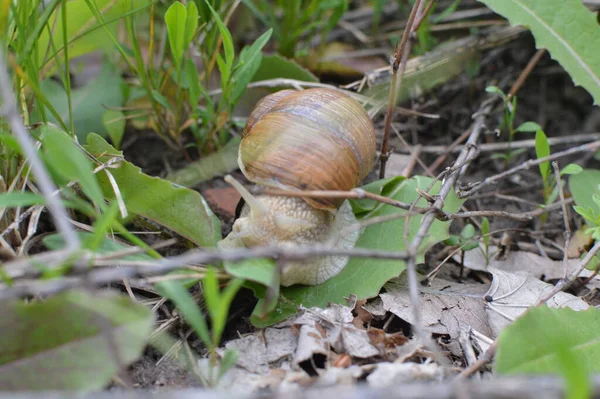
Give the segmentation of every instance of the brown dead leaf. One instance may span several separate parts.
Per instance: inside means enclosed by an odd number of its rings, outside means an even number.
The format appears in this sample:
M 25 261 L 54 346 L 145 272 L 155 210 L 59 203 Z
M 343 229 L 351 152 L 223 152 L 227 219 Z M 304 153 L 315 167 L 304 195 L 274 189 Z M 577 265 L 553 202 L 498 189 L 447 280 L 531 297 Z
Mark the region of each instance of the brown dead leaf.
M 460 332 L 461 325 L 468 325 L 486 335 L 491 333 L 487 320 L 487 316 L 484 310 L 484 304 L 483 297 L 488 287 L 481 284 L 461 284 L 438 279 L 434 279 L 430 288 L 422 289 L 423 293 L 420 307 L 422 322 L 428 331 L 439 334 L 448 334 L 453 338 L 457 338 Z M 389 282 L 385 287 L 387 292 L 380 294 L 384 308 L 409 323 L 413 322 L 410 297 L 405 279 L 397 279 Z
M 372 321 L 373 317 L 370 312 L 363 308 L 367 301 L 366 299 L 362 299 L 364 300 L 357 301 L 355 305 L 354 309 L 357 315 L 354 318 L 352 322 L 355 326 L 362 329 L 365 325 L 369 325 Z
M 237 205 L 241 197 L 235 188 L 231 187 L 223 187 L 221 188 L 210 188 L 203 191 L 202 194 L 211 207 L 212 209 L 219 210 L 223 217 L 234 218 Z
M 588 227 L 584 226 L 575 232 L 571 238 L 568 245 L 567 252 L 568 258 L 575 258 L 579 259 L 581 255 L 585 252 L 590 249 L 594 242 L 594 241 L 590 235 L 585 233 Z
M 367 331 L 371 344 L 380 350 L 381 353 L 384 353 L 388 350 L 394 350 L 395 352 L 396 347 L 403 345 L 408 342 L 408 338 L 404 336 L 401 332 L 391 334 L 387 334 L 384 330 L 376 328 L 371 328 L 367 330 Z

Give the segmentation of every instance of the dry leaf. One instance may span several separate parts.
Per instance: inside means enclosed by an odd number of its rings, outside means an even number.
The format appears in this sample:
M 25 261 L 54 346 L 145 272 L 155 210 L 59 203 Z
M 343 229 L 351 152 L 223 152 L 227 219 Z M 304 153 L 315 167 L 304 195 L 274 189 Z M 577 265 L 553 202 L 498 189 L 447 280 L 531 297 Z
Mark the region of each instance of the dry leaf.
M 500 331 L 552 290 L 554 286 L 543 282 L 523 271 L 512 273 L 490 267 L 488 268 L 494 278 L 487 294 L 494 300 L 486 305 L 486 312 L 488 316 L 490 326 L 494 333 L 494 337 L 498 335 Z M 556 308 L 569 307 L 575 310 L 585 310 L 590 306 L 581 299 L 565 292 L 560 292 L 546 303 L 549 307 Z
M 488 287 L 480 284 L 460 284 L 439 279 L 434 279 L 431 287 L 422 290 L 430 293 L 423 293 L 420 308 L 422 321 L 427 331 L 439 334 L 448 334 L 453 338 L 458 337 L 462 325 L 471 326 L 486 335 L 491 333 L 487 320 L 487 316 L 484 310 L 484 304 L 483 297 Z M 385 286 L 388 292 L 380 294 L 384 308 L 409 323 L 413 322 L 409 292 L 404 280 L 394 280 Z

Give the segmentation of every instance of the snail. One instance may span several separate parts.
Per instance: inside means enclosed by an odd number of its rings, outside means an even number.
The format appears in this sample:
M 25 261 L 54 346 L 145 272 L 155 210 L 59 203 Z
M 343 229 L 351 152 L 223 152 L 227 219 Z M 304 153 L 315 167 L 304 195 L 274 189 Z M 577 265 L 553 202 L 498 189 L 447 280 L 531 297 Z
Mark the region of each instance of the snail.
M 238 155 L 239 168 L 248 180 L 260 186 L 288 190 L 349 190 L 359 185 L 371 170 L 376 159 L 376 141 L 374 128 L 368 114 L 360 103 L 351 97 L 334 89 L 316 88 L 298 91 L 284 90 L 268 95 L 258 102 L 249 117 L 243 132 Z M 221 248 L 267 246 L 291 247 L 318 244 L 331 244 L 334 248 L 347 249 L 354 247 L 360 234 L 357 229 L 344 229 L 357 221 L 348 200 L 334 198 L 305 198 L 263 195 L 254 196 L 241 184 L 228 175 L 225 180 L 237 189 L 245 202 L 239 218 L 234 222 L 231 233 L 217 244 Z M 287 286 L 295 284 L 317 285 L 338 274 L 348 262 L 347 256 L 325 256 L 300 262 L 288 262 L 281 268 L 280 285 Z M 343 229 L 353 231 L 341 237 L 340 233 Z

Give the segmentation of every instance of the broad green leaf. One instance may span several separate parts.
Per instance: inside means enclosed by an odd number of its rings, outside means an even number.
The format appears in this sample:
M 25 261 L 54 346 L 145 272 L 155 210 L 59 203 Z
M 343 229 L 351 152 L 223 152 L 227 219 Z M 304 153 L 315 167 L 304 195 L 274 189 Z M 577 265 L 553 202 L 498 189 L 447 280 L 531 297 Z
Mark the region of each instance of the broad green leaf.
M 260 65 L 251 81 L 253 82 L 278 78 L 285 78 L 299 80 L 309 82 L 319 82 L 318 78 L 307 69 L 301 66 L 293 60 L 281 56 L 277 54 L 270 55 L 263 55 Z
M 78 182 L 82 189 L 89 199 L 95 202 L 101 209 L 105 207 L 103 195 L 93 171 L 92 163 L 88 158 L 76 145 L 72 138 L 62 131 L 55 127 L 50 125 L 45 125 L 41 127 L 41 137 L 44 159 L 48 167 L 54 174 L 59 176 L 63 184 L 73 181 Z
M 564 352 L 573 357 L 582 368 L 583 374 L 594 372 L 600 372 L 600 364 L 597 360 L 600 356 L 600 342 L 598 338 L 598 331 L 600 327 L 600 311 L 592 307 L 583 311 L 577 311 L 567 308 L 556 309 L 545 307 L 538 307 L 528 311 L 525 315 L 504 329 L 500 334 L 497 354 L 494 366 L 496 372 L 502 374 L 533 373 L 537 374 L 558 373 L 563 371 Z
M 122 81 L 119 70 L 108 64 L 104 64 L 100 73 L 95 79 L 84 86 L 71 91 L 75 132 L 80 141 L 84 142 L 88 133 L 93 132 L 106 137 L 108 133 L 103 121 L 104 112 L 110 107 L 121 107 L 123 102 L 123 94 L 121 88 Z M 69 126 L 69 110 L 66 91 L 62 85 L 49 79 L 40 83 L 41 89 L 47 99 L 51 103 L 67 126 Z M 49 121 L 58 125 L 58 121 L 52 115 L 48 114 Z M 34 122 L 42 121 L 34 118 Z
M 125 116 L 122 111 L 114 110 L 106 110 L 103 115 L 102 119 L 105 129 L 108 133 L 113 145 L 118 150 L 125 132 L 126 123 Z
M 131 363 L 140 356 L 153 327 L 153 314 L 147 307 L 133 302 L 129 297 L 109 291 L 90 292 L 75 290 L 41 301 L 25 302 L 18 300 L 0 302 L 0 391 L 65 390 L 88 391 L 103 389 L 124 366 Z
M 276 309 L 265 318 L 259 318 L 255 312 L 251 320 L 254 325 L 261 327 L 278 322 L 295 313 L 300 305 L 308 308 L 314 306 L 325 307 L 329 303 L 345 303 L 345 298 L 354 293 L 360 299 L 374 297 L 389 279 L 399 276 L 405 268 L 405 261 L 356 258 L 350 260 L 346 267 L 336 276 L 320 285 L 310 287 L 306 286 L 281 287 L 281 299 Z M 406 251 L 404 236 L 405 218 L 399 219 L 367 227 L 360 237 L 356 247 L 392 251 Z M 392 178 L 381 190 L 386 196 L 409 204 L 418 197 L 416 189 L 425 190 L 431 182 L 430 178 L 417 176 L 407 180 Z M 424 252 L 436 243 L 442 241 L 448 237 L 449 222 L 442 222 L 435 220 L 420 249 Z M 396 215 L 400 215 L 407 212 L 398 208 L 378 203 L 372 210 L 362 216 L 361 220 L 367 220 L 372 217 Z M 445 203 L 444 211 L 455 212 L 462 203 L 452 191 Z M 423 215 L 410 217 L 408 240 L 412 240 L 420 226 Z M 416 206 L 427 206 L 426 201 L 421 198 Z M 438 181 L 431 193 L 437 193 L 440 185 Z M 422 253 L 417 260 L 422 261 Z
M 73 59 L 96 50 L 110 51 L 113 47 L 112 42 L 103 29 L 98 29 L 99 23 L 85 1 L 67 1 L 60 4 L 67 4 L 67 14 L 68 22 L 66 27 L 67 33 L 67 40 L 71 43 L 69 47 L 69 58 Z M 54 71 L 56 67 L 52 49 L 50 45 L 50 39 L 54 40 L 56 48 L 60 50 L 57 58 L 63 61 L 64 57 L 62 50 L 62 40 L 57 33 L 63 31 L 62 13 L 59 5 L 48 20 L 49 29 L 43 28 L 37 42 L 37 52 L 40 65 L 42 65 L 46 56 L 49 62 L 45 69 L 44 76 Z M 94 0 L 96 7 L 100 11 L 110 30 L 115 33 L 118 26 L 118 20 L 126 14 L 131 9 L 144 9 L 145 6 L 150 4 L 150 0 Z
M 530 29 L 535 39 L 538 48 L 546 48 L 554 59 L 558 61 L 571 77 L 575 84 L 583 86 L 592 96 L 595 104 L 600 104 L 600 50 L 600 27 L 594 14 L 586 8 L 581 0 L 480 0 L 495 12 L 505 17 L 514 25 L 523 25 Z
M 0 210 L 3 208 L 17 207 L 21 207 L 41 204 L 45 204 L 45 197 L 41 195 L 35 194 L 31 192 L 26 192 L 15 191 L 11 192 L 5 193 L 0 193 Z
M 536 155 L 538 159 L 546 157 L 550 155 L 550 148 L 549 143 L 545 134 L 542 130 L 537 130 L 535 138 L 535 145 Z M 548 177 L 550 173 L 550 161 L 544 161 L 539 166 L 540 173 L 544 182 L 547 182 Z
M 118 168 L 111 168 L 110 172 L 114 176 L 128 211 L 151 220 L 172 230 L 191 241 L 200 246 L 211 247 L 215 246 L 221 235 L 220 223 L 210 209 L 203 197 L 197 192 L 174 184 L 168 181 L 142 173 L 139 167 L 123 160 Z M 122 152 L 117 151 L 98 135 L 90 134 L 87 141 L 86 149 L 103 163 L 115 156 L 122 157 Z M 99 173 L 98 178 L 105 197 L 111 199 L 115 199 L 115 194 L 105 173 Z
M 537 132 L 538 130 L 542 130 L 541 126 L 538 124 L 534 122 L 529 121 L 520 125 L 515 131 L 518 132 Z
M 119 252 L 132 248 L 133 247 L 121 244 L 107 237 L 104 237 L 95 250 L 96 254 L 106 255 Z M 65 246 L 63 237 L 58 234 L 53 234 L 44 237 L 42 241 L 48 249 L 53 250 L 63 249 Z M 155 261 L 156 259 L 144 253 L 140 253 L 136 254 L 128 255 L 118 258 L 123 260 L 140 261 Z M 83 243 L 93 237 L 93 233 L 78 231 L 77 233 Z
M 594 169 L 585 169 L 580 173 L 569 177 L 569 189 L 576 204 L 586 210 L 589 208 L 597 212 L 598 208 L 593 200 L 593 194 L 600 194 L 600 190 L 597 185 L 600 185 L 600 170 Z
M 179 70 L 181 65 L 183 55 L 185 48 L 185 43 L 187 12 L 186 7 L 181 2 L 176 1 L 168 8 L 165 14 L 165 19 L 171 51 L 177 70 Z

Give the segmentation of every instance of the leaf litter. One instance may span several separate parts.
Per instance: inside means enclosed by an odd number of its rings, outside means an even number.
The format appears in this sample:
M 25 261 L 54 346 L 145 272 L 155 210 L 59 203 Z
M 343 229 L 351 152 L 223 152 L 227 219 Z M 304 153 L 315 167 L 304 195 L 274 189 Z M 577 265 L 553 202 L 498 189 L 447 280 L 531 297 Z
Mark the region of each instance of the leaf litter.
M 256 390 L 266 388 L 280 392 L 295 391 L 307 386 L 313 387 L 356 383 L 363 380 L 369 385 L 383 387 L 410 381 L 443 381 L 455 375 L 465 358 L 484 351 L 501 332 L 555 287 L 538 279 L 543 275 L 555 277 L 563 273 L 562 262 L 555 262 L 527 252 L 509 253 L 504 260 L 492 259 L 487 267 L 483 258 L 478 258 L 477 251 L 470 251 L 465 259 L 465 266 L 490 273 L 492 277 L 490 284 L 467 282 L 460 283 L 437 278 L 421 288 L 421 318 L 425 329 L 437 339 L 440 351 L 450 355 L 454 363 L 446 366 L 435 361 L 434 355 L 401 332 L 391 333 L 375 326 L 396 317 L 401 321 L 410 325 L 414 322 L 410 306 L 410 299 L 405 274 L 388 282 L 380 294 L 368 301 L 357 301 L 355 296 L 349 297 L 347 305 L 331 304 L 326 308 L 304 308 L 294 317 L 273 326 L 227 343 L 226 349 L 237 349 L 239 356 L 236 366 L 226 375 L 221 387 L 234 391 Z M 546 303 L 549 308 L 568 308 L 578 311 L 591 308 L 584 300 L 565 292 L 560 292 Z M 569 262 L 569 271 L 579 261 Z

